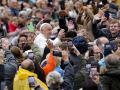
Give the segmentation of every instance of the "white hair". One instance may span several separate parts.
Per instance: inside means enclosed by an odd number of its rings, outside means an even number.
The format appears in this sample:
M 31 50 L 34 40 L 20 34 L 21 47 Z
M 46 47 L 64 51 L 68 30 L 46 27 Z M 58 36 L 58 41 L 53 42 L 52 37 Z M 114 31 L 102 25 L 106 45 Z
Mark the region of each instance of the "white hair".
M 63 83 L 63 79 L 61 75 L 56 71 L 53 71 L 49 73 L 46 78 L 46 82 L 48 86 L 48 87 L 52 86 L 52 85 L 57 83 L 62 84 Z
M 43 23 L 42 25 L 41 23 L 40 30 L 41 31 L 42 31 L 47 27 L 53 27 L 48 23 Z

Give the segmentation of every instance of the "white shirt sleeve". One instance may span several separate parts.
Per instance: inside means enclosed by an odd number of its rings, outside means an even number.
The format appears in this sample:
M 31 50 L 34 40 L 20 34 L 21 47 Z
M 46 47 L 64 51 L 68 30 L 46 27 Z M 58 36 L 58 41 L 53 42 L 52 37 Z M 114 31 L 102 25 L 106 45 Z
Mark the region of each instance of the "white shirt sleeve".
M 57 39 L 53 40 L 53 45 L 55 46 L 59 46 L 61 44 L 61 40 L 59 38 L 55 38 Z
M 35 38 L 34 43 L 35 44 L 39 47 L 41 54 L 41 56 L 43 56 L 44 50 L 47 45 L 46 41 L 48 40 L 41 34 L 40 34 Z M 61 44 L 61 40 L 58 38 L 54 39 L 56 40 L 50 40 L 54 43 L 52 44 L 57 47 L 58 46 Z
M 34 45 L 35 44 L 39 47 L 41 54 L 41 56 L 43 56 L 44 50 L 47 44 L 46 41 L 46 39 L 42 37 L 37 36 L 34 41 Z

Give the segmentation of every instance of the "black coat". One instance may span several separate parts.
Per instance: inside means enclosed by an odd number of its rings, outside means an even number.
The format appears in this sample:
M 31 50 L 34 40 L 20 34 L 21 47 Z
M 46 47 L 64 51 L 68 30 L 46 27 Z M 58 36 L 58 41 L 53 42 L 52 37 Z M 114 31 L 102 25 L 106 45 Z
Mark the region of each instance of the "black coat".
M 103 75 L 101 75 L 101 82 L 103 85 L 103 90 L 120 90 L 120 69 L 116 68 L 113 68 L 111 69 L 106 73 Z
M 35 65 L 35 69 L 34 73 L 36 73 L 37 74 L 39 79 L 45 83 L 46 83 L 44 70 L 41 68 L 39 64 L 35 62 L 34 65 Z
M 74 82 L 74 70 L 72 65 L 68 62 L 63 62 L 62 65 L 64 68 L 64 75 L 63 79 L 64 81 L 61 85 L 55 86 L 56 85 L 49 87 L 49 90 L 73 90 Z
M 0 64 L 0 82 L 3 81 L 4 81 L 4 65 Z

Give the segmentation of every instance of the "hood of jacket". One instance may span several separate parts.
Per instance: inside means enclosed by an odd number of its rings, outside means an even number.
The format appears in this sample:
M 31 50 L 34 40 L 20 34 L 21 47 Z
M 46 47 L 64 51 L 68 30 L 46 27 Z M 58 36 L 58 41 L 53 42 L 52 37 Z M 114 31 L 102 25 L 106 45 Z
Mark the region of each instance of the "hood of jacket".
M 18 72 L 17 73 L 19 79 L 22 80 L 23 80 L 31 76 L 33 76 L 37 78 L 37 74 L 34 73 L 27 70 L 23 69 L 20 67 Z

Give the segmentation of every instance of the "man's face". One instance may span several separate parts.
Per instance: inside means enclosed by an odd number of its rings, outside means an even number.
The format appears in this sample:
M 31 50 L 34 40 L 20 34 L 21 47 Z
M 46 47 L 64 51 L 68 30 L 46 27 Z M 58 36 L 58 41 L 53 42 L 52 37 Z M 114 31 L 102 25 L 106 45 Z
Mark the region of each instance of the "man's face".
M 43 30 L 43 33 L 48 40 L 52 34 L 52 26 L 49 26 L 44 29 L 46 30 Z
M 28 42 L 28 44 L 33 44 L 35 36 L 34 34 L 28 34 L 27 40 Z
M 36 18 L 37 17 L 41 19 L 43 19 L 43 14 L 41 12 L 37 12 L 36 14 Z
M 94 46 L 93 48 L 94 52 L 94 56 L 96 60 L 99 60 L 100 59 L 100 55 L 101 51 L 99 48 L 100 47 Z
M 119 27 L 118 23 L 114 23 L 116 24 L 110 24 L 110 32 L 113 34 L 118 32 L 119 31 Z
M 20 43 L 18 43 L 20 48 L 24 47 L 23 46 L 23 44 L 27 43 L 27 41 L 26 37 L 20 37 L 19 42 Z
M 17 7 L 19 6 L 17 0 L 13 2 L 12 3 L 12 7 L 16 8 Z
M 4 49 L 8 49 L 10 45 L 9 40 L 5 39 L 3 39 L 2 42 L 2 46 Z

